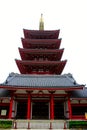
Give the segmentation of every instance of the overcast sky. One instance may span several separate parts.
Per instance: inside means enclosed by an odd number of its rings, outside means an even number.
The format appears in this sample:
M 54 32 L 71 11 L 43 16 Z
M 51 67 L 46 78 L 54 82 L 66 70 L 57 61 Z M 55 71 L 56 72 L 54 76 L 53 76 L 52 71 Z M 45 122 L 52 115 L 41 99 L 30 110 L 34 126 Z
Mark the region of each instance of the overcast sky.
M 68 61 L 64 70 L 63 73 L 69 73 L 73 74 L 74 77 L 78 83 L 83 84 L 87 84 L 87 0 L 0 0 L 0 83 L 1 83 L 7 79 L 8 74 L 12 72 L 19 73 L 19 71 L 14 60 L 15 58 L 20 59 L 20 56 L 18 51 L 18 47 L 22 47 L 21 41 L 21 37 L 24 37 L 23 32 L 23 28 L 28 29 L 38 29 L 39 25 L 39 21 L 41 13 L 43 13 L 45 28 L 45 30 L 51 30 L 60 29 L 60 36 L 58 37 L 62 38 L 61 47 L 61 48 L 65 48 L 64 53 L 62 59 L 63 60 L 67 59 Z

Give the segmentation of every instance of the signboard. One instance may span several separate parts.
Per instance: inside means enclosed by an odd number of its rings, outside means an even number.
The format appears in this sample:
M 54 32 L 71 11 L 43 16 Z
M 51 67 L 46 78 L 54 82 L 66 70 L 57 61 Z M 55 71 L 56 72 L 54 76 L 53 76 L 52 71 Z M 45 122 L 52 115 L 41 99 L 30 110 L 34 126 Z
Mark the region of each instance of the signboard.
M 85 119 L 87 119 L 87 111 L 85 114 Z
M 7 110 L 1 110 L 1 116 L 6 116 Z

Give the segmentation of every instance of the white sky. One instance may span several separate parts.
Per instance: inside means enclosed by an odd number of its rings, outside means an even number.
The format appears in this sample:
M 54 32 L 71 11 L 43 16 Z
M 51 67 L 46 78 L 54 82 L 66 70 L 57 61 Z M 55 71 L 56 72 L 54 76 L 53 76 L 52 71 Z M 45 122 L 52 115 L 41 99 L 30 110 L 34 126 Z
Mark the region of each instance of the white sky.
M 68 61 L 64 70 L 63 73 L 72 73 L 77 82 L 83 84 L 87 84 L 87 44 L 87 0 L 0 0 L 0 83 L 1 83 L 6 80 L 7 77 L 10 72 L 20 73 L 19 72 L 14 59 L 16 58 L 20 60 L 20 56 L 18 51 L 18 47 L 22 47 L 21 41 L 21 37 L 24 37 L 23 32 L 23 28 L 28 29 L 38 29 L 39 24 L 40 14 L 43 13 L 44 17 L 45 29 L 48 30 L 56 29 L 60 29 L 60 38 L 62 38 L 61 48 L 65 48 L 65 50 L 62 59 L 63 60 L 67 59 Z

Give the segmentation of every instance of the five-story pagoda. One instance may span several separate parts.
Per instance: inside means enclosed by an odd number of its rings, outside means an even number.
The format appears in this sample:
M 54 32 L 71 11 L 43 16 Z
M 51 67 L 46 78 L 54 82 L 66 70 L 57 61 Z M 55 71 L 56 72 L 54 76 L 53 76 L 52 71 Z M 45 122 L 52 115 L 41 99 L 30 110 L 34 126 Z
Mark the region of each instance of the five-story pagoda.
M 1 90 L 2 94 L 0 100 L 1 101 L 0 106 L 0 111 L 1 113 L 0 118 L 19 119 L 53 119 L 51 120 L 58 119 L 70 119 L 74 118 L 73 113 L 73 102 L 69 99 L 71 99 L 71 92 L 76 90 L 81 89 L 85 86 L 81 85 L 76 82 L 71 74 L 61 74 L 66 64 L 67 60 L 61 60 L 64 50 L 65 49 L 60 49 L 61 41 L 59 37 L 60 30 L 44 30 L 44 24 L 43 19 L 41 14 L 39 29 L 40 30 L 30 30 L 24 29 L 24 38 L 21 38 L 23 48 L 19 48 L 19 52 L 21 57 L 21 60 L 15 60 L 20 72 L 20 74 L 14 73 L 10 73 L 5 82 L 1 84 L 0 85 Z M 5 110 L 5 114 L 3 114 L 3 110 Z
M 46 31 L 44 31 L 44 27 L 43 22 L 41 17 L 40 26 L 40 30 L 28 30 L 24 29 L 24 38 L 22 38 L 22 42 L 23 48 L 19 48 L 20 55 L 22 60 L 16 60 L 16 62 L 21 74 L 55 74 L 60 75 L 65 67 L 66 61 L 67 60 L 61 61 L 61 59 L 64 49 L 60 49 L 61 39 L 58 38 L 60 30 Z M 42 26 L 43 24 L 43 28 Z

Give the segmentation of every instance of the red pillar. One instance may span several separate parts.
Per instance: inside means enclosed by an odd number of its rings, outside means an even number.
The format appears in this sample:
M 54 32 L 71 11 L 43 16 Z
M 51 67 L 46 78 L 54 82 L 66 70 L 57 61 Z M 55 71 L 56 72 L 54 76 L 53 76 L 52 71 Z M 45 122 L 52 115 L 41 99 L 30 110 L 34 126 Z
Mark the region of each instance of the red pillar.
M 11 119 L 12 117 L 12 112 L 13 100 L 13 95 L 10 100 L 10 104 L 9 113 L 9 117 L 7 118 Z
M 68 107 L 69 115 L 69 119 L 73 118 L 72 117 L 72 111 L 71 107 L 70 96 L 68 99 Z
M 50 119 L 53 120 L 54 118 L 54 98 L 53 94 L 51 94 L 50 101 Z
M 27 111 L 27 119 L 30 119 L 31 117 L 31 97 L 29 92 L 28 96 L 28 100 Z

